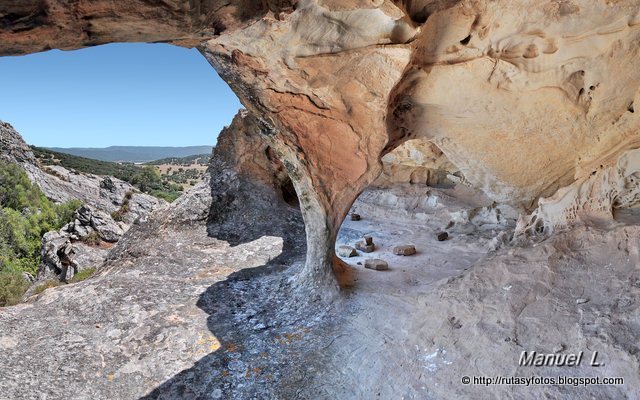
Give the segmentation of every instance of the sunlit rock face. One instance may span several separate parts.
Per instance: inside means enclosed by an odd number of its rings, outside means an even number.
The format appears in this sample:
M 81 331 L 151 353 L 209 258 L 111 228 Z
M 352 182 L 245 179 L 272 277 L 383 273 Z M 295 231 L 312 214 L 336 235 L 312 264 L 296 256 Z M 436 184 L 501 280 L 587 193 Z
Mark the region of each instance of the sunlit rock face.
M 534 210 L 538 198 L 547 197 L 605 165 L 600 159 L 614 159 L 624 151 L 637 147 L 639 120 L 634 106 L 640 82 L 639 58 L 640 6 L 634 1 L 540 0 L 396 1 L 335 0 L 196 2 L 165 1 L 159 4 L 141 0 L 123 3 L 5 2 L 0 8 L 0 53 L 13 54 L 56 48 L 68 49 L 114 41 L 166 41 L 183 45 L 198 45 L 202 53 L 236 92 L 245 106 L 257 116 L 260 133 L 286 168 L 297 191 L 307 228 L 308 251 L 306 281 L 330 281 L 329 264 L 341 271 L 332 249 L 338 228 L 356 196 L 382 173 L 381 158 L 409 139 L 418 139 L 442 152 L 445 168 L 496 201 Z M 433 177 L 413 176 L 428 183 Z
M 467 179 L 498 201 L 527 203 L 573 181 L 576 169 L 583 168 L 603 155 L 633 145 L 638 122 L 633 110 L 640 74 L 634 66 L 638 60 L 638 6 L 633 2 L 548 1 L 542 5 L 539 1 L 465 2 L 431 16 L 423 26 L 415 43 L 411 64 L 395 89 L 390 102 L 390 135 L 393 141 L 419 137 L 433 140 L 462 171 Z
M 435 187 L 452 185 L 462 180 L 458 169 L 451 163 L 440 149 L 432 143 L 418 139 L 407 141 L 382 157 L 383 170 L 380 176 L 373 182 L 372 186 L 384 188 L 400 183 L 420 184 Z

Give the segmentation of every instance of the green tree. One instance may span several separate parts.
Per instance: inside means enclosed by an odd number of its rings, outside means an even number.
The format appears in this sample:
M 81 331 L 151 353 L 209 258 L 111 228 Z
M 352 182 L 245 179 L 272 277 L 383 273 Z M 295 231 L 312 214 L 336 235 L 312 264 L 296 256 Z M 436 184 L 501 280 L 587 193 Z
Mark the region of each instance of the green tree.
M 0 306 L 10 305 L 15 303 L 22 295 L 28 286 L 22 275 L 26 272 L 35 276 L 39 265 L 42 236 L 47 232 L 54 230 L 58 230 L 72 219 L 74 212 L 83 204 L 76 200 L 61 204 L 56 204 L 47 199 L 37 186 L 31 182 L 25 172 L 16 165 L 0 161 Z
M 149 192 L 153 190 L 160 190 L 163 188 L 161 176 L 156 167 L 150 165 L 143 167 L 141 171 L 132 176 L 131 183 L 139 189 L 144 192 Z

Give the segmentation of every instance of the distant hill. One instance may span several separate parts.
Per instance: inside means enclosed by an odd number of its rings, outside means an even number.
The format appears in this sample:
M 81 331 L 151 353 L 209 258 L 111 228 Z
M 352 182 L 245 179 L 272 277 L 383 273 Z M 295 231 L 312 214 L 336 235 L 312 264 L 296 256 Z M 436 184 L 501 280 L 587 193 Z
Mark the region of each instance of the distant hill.
M 212 150 L 212 146 L 165 147 L 145 146 L 113 146 L 105 148 L 48 148 L 53 151 L 87 158 L 97 160 L 113 162 L 124 162 L 143 163 L 168 158 L 181 158 L 195 155 L 210 154 Z
M 34 146 L 30 146 L 37 159 L 44 165 L 60 165 L 68 169 L 103 176 L 112 176 L 125 181 L 130 182 L 132 177 L 141 171 L 141 167 L 131 164 L 121 164 L 113 162 L 101 161 L 54 151 L 45 148 L 41 148 Z

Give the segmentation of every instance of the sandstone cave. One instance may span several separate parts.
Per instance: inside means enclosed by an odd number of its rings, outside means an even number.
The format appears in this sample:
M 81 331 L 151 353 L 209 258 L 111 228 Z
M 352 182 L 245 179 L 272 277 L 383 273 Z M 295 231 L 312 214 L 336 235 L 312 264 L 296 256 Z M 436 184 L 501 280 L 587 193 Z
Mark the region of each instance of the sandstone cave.
M 93 176 L 91 185 L 108 200 L 105 205 L 76 211 L 71 235 L 95 234 L 112 245 L 104 252 L 105 260 L 90 279 L 30 295 L 21 304 L 0 309 L 0 398 L 230 399 L 261 398 L 348 399 L 395 398 L 419 399 L 640 398 L 640 230 L 638 226 L 640 159 L 639 116 L 633 112 L 640 85 L 640 6 L 635 1 L 549 0 L 282 0 L 78 2 L 64 0 L 8 2 L 0 0 L 0 55 L 11 56 L 57 49 L 70 50 L 116 42 L 168 43 L 197 49 L 240 98 L 244 108 L 220 134 L 205 181 L 165 207 L 157 208 L 145 197 L 130 193 L 124 184 Z M 54 193 L 78 193 L 79 182 L 68 170 L 46 175 L 11 124 L 1 123 L 2 160 L 19 165 L 52 201 L 66 201 Z M 552 355 L 598 354 L 601 364 L 529 366 L 519 361 L 524 351 Z M 120 211 L 125 203 L 136 212 L 148 211 L 148 216 L 125 233 L 105 228 L 106 214 Z M 394 254 L 397 246 L 415 245 L 415 253 Z

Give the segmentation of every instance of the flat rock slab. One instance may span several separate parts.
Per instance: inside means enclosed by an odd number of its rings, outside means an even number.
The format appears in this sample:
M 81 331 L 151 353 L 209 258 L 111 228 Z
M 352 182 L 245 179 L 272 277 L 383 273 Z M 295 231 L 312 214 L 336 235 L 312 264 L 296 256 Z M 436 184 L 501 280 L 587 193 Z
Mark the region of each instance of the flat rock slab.
M 401 245 L 399 246 L 395 246 L 393 249 L 393 253 L 396 255 L 408 256 L 416 254 L 416 249 L 414 245 Z
M 355 248 L 354 248 L 350 246 L 342 245 L 338 247 L 338 251 L 337 252 L 339 257 L 352 257 L 357 256 L 357 252 Z
M 379 259 L 367 259 L 369 260 L 365 260 L 365 265 L 364 263 L 365 268 L 380 271 L 388 270 L 389 268 L 388 264 L 386 261 Z

